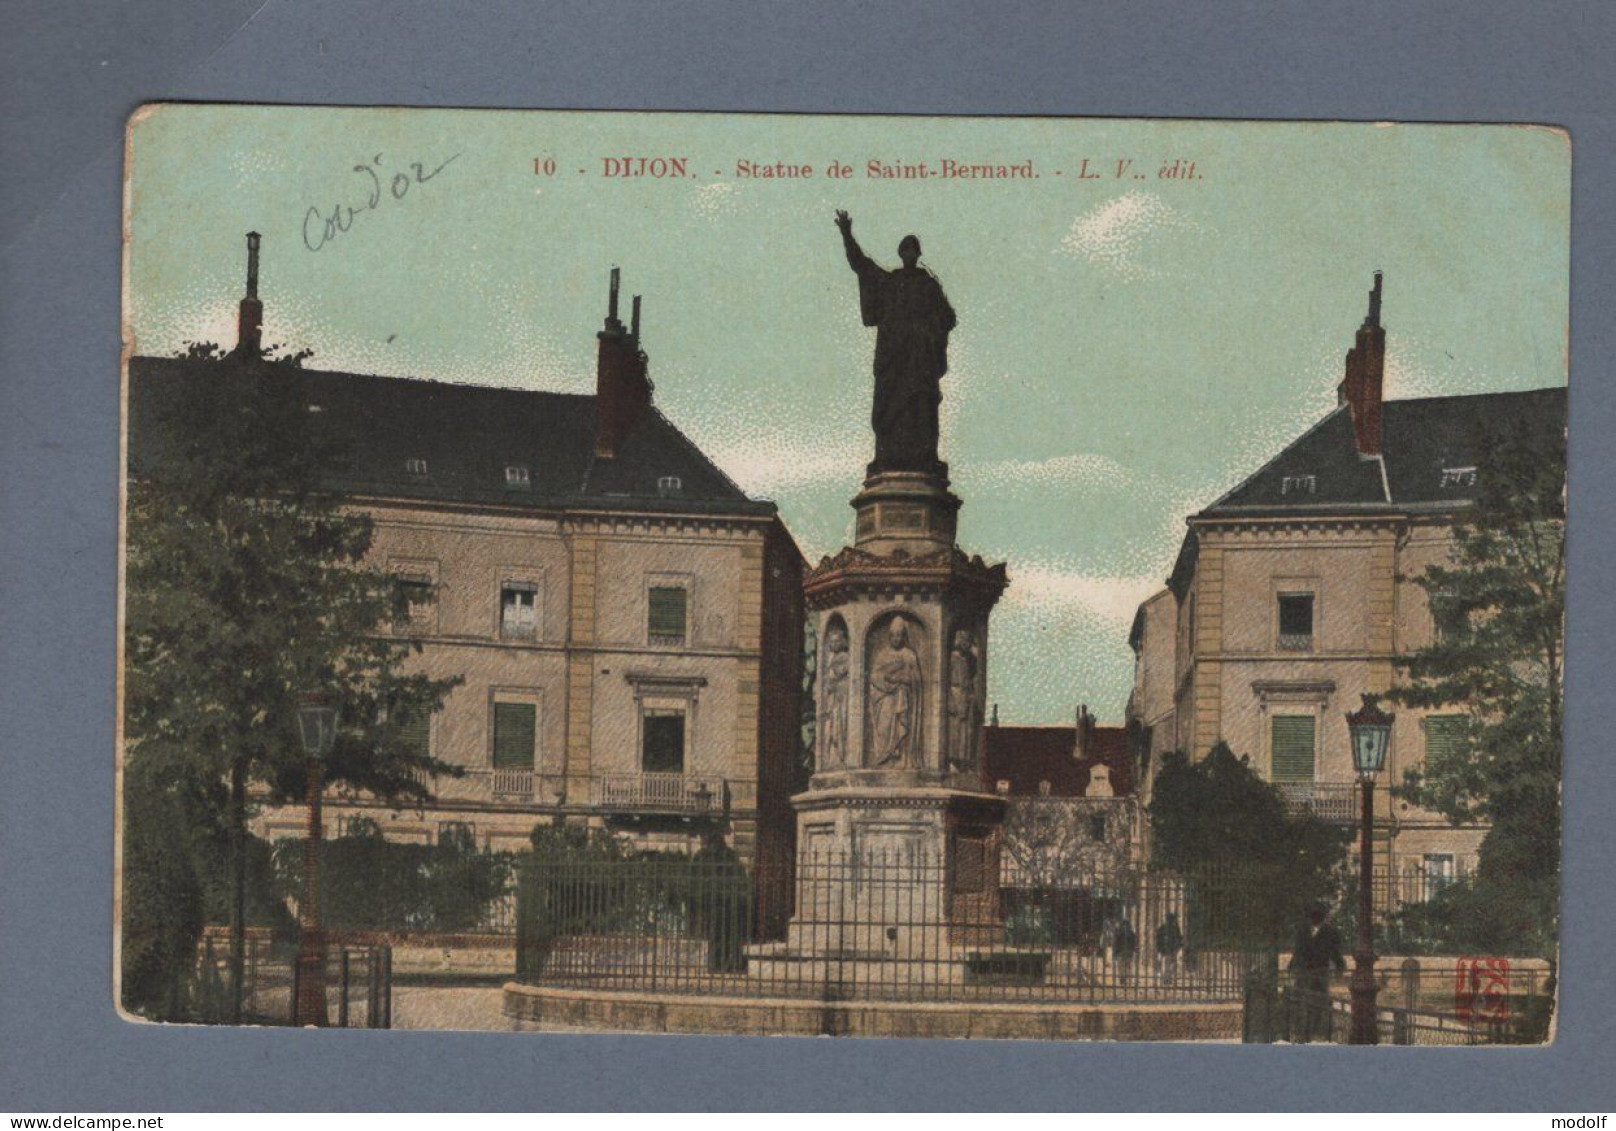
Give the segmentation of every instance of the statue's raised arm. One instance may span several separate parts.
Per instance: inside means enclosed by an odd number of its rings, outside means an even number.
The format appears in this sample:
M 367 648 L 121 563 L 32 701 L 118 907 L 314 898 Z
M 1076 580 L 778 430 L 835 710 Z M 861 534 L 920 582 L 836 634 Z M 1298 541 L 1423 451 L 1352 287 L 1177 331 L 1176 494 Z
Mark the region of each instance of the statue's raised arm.
M 844 248 L 850 267 L 862 277 L 871 272 L 884 273 L 862 250 L 852 232 L 852 221 L 850 215 L 844 210 L 837 210 L 835 214 L 835 222 L 842 235 Z M 866 320 L 866 325 L 875 325 L 876 323 Z
M 921 246 L 917 236 L 907 235 L 897 247 L 902 266 L 888 271 L 864 254 L 852 233 L 852 220 L 844 209 L 834 214 L 850 267 L 858 275 L 861 318 L 864 325 L 878 327 L 874 365 L 875 384 L 872 426 L 876 436 L 876 457 L 870 471 L 887 470 L 919 471 L 933 475 L 942 472 L 937 453 L 940 380 L 947 369 L 947 340 L 956 323 L 955 314 L 935 276 L 919 265 Z

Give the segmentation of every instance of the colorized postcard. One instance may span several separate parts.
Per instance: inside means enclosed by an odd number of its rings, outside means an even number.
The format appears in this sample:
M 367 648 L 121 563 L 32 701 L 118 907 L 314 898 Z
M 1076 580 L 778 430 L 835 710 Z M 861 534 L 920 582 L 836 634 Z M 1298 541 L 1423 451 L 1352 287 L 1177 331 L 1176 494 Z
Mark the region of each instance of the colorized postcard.
M 127 141 L 116 1005 L 128 1020 L 195 1024 L 1093 1040 L 1535 1045 L 1554 1035 L 1560 856 L 1570 145 L 1563 130 L 1529 126 L 472 111 L 157 104 L 133 115 Z

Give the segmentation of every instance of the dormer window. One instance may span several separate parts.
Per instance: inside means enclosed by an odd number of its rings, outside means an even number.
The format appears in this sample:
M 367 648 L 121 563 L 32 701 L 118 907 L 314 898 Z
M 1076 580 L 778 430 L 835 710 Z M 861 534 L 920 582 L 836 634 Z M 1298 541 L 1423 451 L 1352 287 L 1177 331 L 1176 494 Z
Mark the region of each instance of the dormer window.
M 1476 483 L 1477 467 L 1473 466 L 1461 467 L 1443 468 L 1441 474 L 1441 480 L 1440 484 L 1442 488 L 1462 488 L 1473 487 Z
M 682 492 L 682 482 L 679 476 L 662 476 L 657 480 L 657 494 L 662 497 L 678 497 Z
M 415 478 L 426 478 L 428 474 L 428 464 L 424 458 L 408 458 L 405 462 L 405 470 L 408 475 Z
M 1303 494 L 1312 496 L 1316 490 L 1316 475 L 1288 475 L 1281 478 L 1281 493 L 1286 496 Z
M 513 464 L 505 466 L 504 473 L 505 488 L 513 490 L 525 490 L 529 488 L 531 483 L 529 466 Z

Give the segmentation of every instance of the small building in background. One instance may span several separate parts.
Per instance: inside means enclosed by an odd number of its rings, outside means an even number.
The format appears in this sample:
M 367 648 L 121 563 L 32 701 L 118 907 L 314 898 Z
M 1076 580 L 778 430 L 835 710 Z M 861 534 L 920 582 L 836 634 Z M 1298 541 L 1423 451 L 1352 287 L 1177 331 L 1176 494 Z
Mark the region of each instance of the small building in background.
M 1126 729 L 1118 726 L 1100 726 L 1085 706 L 1078 708 L 1074 726 L 1008 726 L 994 721 L 984 728 L 983 786 L 1008 800 L 1000 856 L 1004 911 L 1013 935 L 1035 919 L 1041 941 L 1062 945 L 1095 944 L 1105 923 L 1122 913 L 1125 877 L 1138 865 L 1143 825 Z

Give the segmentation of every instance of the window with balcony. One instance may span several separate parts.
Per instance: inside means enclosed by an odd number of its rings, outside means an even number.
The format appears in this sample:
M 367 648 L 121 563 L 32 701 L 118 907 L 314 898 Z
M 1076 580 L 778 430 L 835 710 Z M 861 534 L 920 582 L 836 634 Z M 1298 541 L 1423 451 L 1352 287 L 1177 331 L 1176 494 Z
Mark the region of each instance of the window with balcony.
M 1278 594 L 1278 643 L 1281 650 L 1298 651 L 1310 651 L 1314 645 L 1314 594 L 1307 592 Z
M 535 703 L 496 701 L 493 708 L 493 735 L 491 761 L 495 770 L 531 771 L 534 767 L 537 732 L 537 707 Z
M 1316 718 L 1312 715 L 1274 715 L 1271 725 L 1271 780 L 1276 783 L 1312 785 L 1315 771 Z
M 641 767 L 644 773 L 681 774 L 685 768 L 686 714 L 681 709 L 645 707 L 642 716 Z
M 500 637 L 510 640 L 531 640 L 537 636 L 537 585 L 531 582 L 517 581 L 506 581 L 501 584 L 500 595 Z
M 656 585 L 648 589 L 648 639 L 650 644 L 668 646 L 685 644 L 687 634 L 688 593 L 686 589 L 681 586 Z

